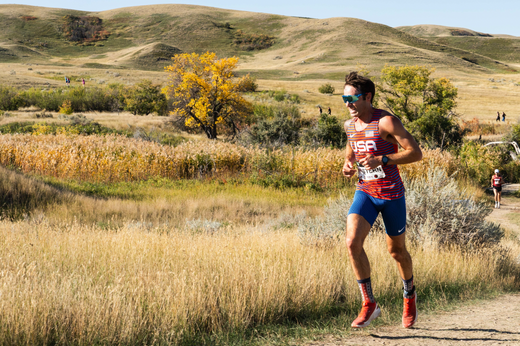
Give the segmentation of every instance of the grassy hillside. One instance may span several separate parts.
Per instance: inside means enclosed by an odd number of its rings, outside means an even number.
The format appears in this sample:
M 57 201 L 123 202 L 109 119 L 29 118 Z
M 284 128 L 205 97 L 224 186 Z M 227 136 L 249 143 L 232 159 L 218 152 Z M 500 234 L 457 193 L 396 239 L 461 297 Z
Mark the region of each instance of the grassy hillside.
M 482 33 L 467 29 L 432 25 L 417 25 L 415 26 L 407 26 L 396 28 L 411 35 L 424 38 L 442 45 L 460 49 L 507 63 L 520 63 L 520 38 L 506 35 L 499 35 Z
M 384 25 L 351 18 L 310 19 L 237 11 L 190 5 L 155 5 L 124 8 L 96 13 L 18 5 L 0 5 L 0 62 L 37 62 L 49 61 L 87 67 L 114 67 L 147 70 L 160 70 L 168 61 L 170 56 L 179 52 L 197 52 L 214 51 L 221 56 L 237 55 L 242 57 L 241 70 L 257 72 L 259 77 L 291 79 L 337 78 L 346 68 L 360 63 L 376 70 L 386 63 L 401 64 L 427 64 L 437 67 L 445 66 L 463 72 L 505 73 L 515 71 L 506 63 L 520 61 L 519 41 L 514 38 L 478 41 L 482 37 L 449 37 L 421 38 L 414 35 L 419 30 L 395 29 Z M 506 43 L 507 49 L 493 49 Z

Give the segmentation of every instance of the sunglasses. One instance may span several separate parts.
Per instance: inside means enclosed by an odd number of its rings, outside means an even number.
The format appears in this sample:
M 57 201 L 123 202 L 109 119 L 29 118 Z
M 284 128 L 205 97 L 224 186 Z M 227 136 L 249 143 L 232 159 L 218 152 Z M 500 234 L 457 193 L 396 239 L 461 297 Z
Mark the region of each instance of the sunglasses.
M 361 96 L 365 94 L 363 93 L 359 93 L 361 94 L 353 95 L 342 95 L 343 100 L 346 104 L 347 102 L 352 103 L 358 101 Z

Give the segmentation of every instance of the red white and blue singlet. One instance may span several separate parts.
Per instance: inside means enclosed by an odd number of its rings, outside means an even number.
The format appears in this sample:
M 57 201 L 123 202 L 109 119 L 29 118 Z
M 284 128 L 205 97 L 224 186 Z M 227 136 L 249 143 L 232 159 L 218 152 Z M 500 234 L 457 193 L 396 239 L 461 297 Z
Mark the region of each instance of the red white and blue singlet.
M 397 165 L 380 166 L 371 170 L 367 170 L 359 164 L 359 160 L 367 154 L 371 154 L 375 156 L 389 155 L 398 152 L 398 146 L 382 139 L 379 133 L 379 121 L 383 110 L 375 109 L 372 117 L 367 127 L 360 131 L 356 131 L 355 127 L 356 117 L 351 121 L 347 128 L 348 141 L 355 154 L 356 161 L 358 166 L 358 174 L 359 180 L 357 185 L 357 189 L 366 193 L 373 197 L 381 199 L 390 200 L 398 199 L 404 196 L 405 189 L 401 179 Z
M 493 187 L 497 187 L 500 188 L 502 184 L 501 183 L 501 177 L 499 175 L 495 174 L 492 178 L 493 178 Z

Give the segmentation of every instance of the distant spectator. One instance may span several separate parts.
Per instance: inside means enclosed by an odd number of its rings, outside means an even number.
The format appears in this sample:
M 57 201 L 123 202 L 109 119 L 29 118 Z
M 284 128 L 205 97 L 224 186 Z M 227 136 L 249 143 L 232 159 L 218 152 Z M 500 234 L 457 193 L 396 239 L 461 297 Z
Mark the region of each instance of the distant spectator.
M 505 119 L 506 115 L 503 111 L 502 116 L 502 121 L 505 122 Z
M 85 86 L 85 80 L 86 79 L 82 78 L 82 84 L 84 88 Z
M 332 108 L 328 107 L 328 115 L 331 115 L 331 109 Z
M 500 112 L 497 111 L 497 116 L 496 121 L 500 121 Z
M 320 115 L 322 115 L 322 113 L 323 111 L 321 106 L 318 106 Z

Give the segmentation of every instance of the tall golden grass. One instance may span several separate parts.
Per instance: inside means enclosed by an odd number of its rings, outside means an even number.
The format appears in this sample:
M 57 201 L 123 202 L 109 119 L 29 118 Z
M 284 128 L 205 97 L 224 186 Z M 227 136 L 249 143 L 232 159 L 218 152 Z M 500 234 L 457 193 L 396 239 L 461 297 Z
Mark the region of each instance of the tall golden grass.
M 291 175 L 297 180 L 310 181 L 323 186 L 332 183 L 343 181 L 341 170 L 344 163 L 344 150 L 325 148 L 311 149 L 273 150 L 269 151 L 254 147 L 247 147 L 216 141 L 187 142 L 176 147 L 172 147 L 116 135 L 103 136 L 6 134 L 0 136 L 0 164 L 7 166 L 14 166 L 23 172 L 68 179 L 97 182 L 114 182 L 143 180 L 155 177 L 163 177 L 172 179 L 195 178 L 208 174 L 229 174 L 258 172 L 262 174 L 281 173 Z M 412 177 L 422 174 L 429 165 L 442 166 L 450 173 L 454 172 L 458 162 L 448 153 L 437 150 L 425 151 L 425 158 L 420 162 L 400 168 Z
M 26 173 L 30 172 L 41 175 L 100 182 L 136 181 L 154 177 L 163 177 L 175 179 L 198 177 L 209 172 L 216 173 L 226 173 L 249 172 L 256 167 L 267 165 L 270 169 L 276 162 L 276 170 L 292 174 L 301 179 L 310 177 L 322 183 L 332 180 L 338 180 L 343 162 L 342 150 L 320 149 L 307 150 L 297 149 L 290 151 L 276 150 L 269 152 L 256 148 L 247 148 L 217 141 L 199 142 L 189 142 L 174 148 L 155 143 L 118 136 L 32 135 L 16 134 L 0 136 L 0 163 L 6 166 L 13 166 Z
M 359 292 L 348 262 L 345 247 L 341 245 L 328 249 L 303 246 L 294 231 L 264 233 L 247 227 L 215 234 L 153 231 L 130 225 L 112 231 L 75 224 L 57 226 L 25 222 L 13 223 L 1 221 L 0 226 L 0 307 L 1 311 L 0 344 L 8 345 L 29 344 L 81 345 L 104 344 L 155 344 L 174 343 L 206 333 L 229 333 L 262 324 L 327 312 L 335 307 L 351 317 L 358 312 Z M 411 249 L 415 264 L 415 275 L 422 308 L 445 299 L 448 291 L 455 287 L 461 289 L 455 294 L 466 297 L 480 290 L 486 291 L 513 286 L 514 277 L 504 274 L 501 257 L 474 253 L 464 253 L 455 249 L 439 249 L 426 245 Z M 373 266 L 374 288 L 384 310 L 383 319 L 392 320 L 392 314 L 398 315 L 401 303 L 402 285 L 393 259 L 387 254 L 384 237 L 378 233 L 368 237 L 366 249 Z

